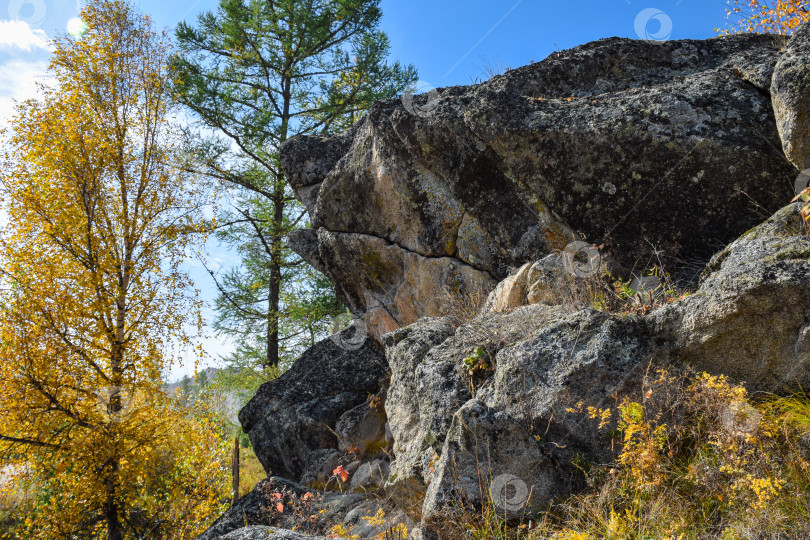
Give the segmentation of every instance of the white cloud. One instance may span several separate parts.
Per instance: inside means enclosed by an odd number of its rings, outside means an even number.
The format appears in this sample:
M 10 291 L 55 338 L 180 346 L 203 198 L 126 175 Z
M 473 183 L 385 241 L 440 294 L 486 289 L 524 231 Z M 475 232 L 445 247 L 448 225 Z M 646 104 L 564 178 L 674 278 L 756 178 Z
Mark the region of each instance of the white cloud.
M 35 82 L 46 82 L 47 61 L 26 61 L 18 59 L 13 59 L 0 63 L 0 103 L 0 128 L 10 120 L 14 110 L 13 99 L 22 100 L 38 96 Z
M 48 49 L 47 36 L 43 30 L 39 29 L 32 29 L 26 21 L 20 20 L 0 20 L 0 49 L 20 49 L 26 51 L 30 51 L 34 49 Z

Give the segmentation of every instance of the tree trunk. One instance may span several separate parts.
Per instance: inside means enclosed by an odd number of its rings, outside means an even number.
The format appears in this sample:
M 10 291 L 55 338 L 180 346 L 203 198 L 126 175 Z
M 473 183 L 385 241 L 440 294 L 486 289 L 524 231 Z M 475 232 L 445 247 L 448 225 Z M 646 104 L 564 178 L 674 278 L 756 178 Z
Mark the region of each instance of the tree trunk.
M 279 362 L 279 321 L 280 295 L 282 276 L 283 250 L 284 235 L 279 233 L 283 230 L 280 225 L 283 221 L 284 210 L 283 193 L 283 182 L 277 182 L 276 193 L 281 192 L 279 198 L 273 201 L 274 221 L 275 226 L 272 235 L 272 246 L 270 276 L 268 322 L 268 330 L 267 361 L 269 366 L 277 366 Z
M 115 480 L 118 472 L 118 464 L 117 459 L 113 459 L 111 467 L 112 471 L 108 476 L 105 482 L 106 492 L 106 499 L 104 507 L 104 515 L 107 525 L 108 532 L 107 537 L 108 540 L 123 540 L 123 529 L 119 517 L 119 511 L 117 501 L 116 484 Z
M 239 497 L 240 466 L 240 456 L 239 437 L 234 438 L 233 460 L 232 464 L 233 486 L 232 506 L 235 505 Z
M 271 201 L 273 205 L 273 224 L 271 234 L 271 245 L 270 282 L 268 300 L 267 352 L 266 366 L 273 367 L 278 365 L 280 360 L 279 351 L 280 346 L 279 325 L 280 292 L 282 284 L 283 254 L 285 235 L 283 225 L 285 205 L 285 179 L 281 171 L 274 180 L 273 195 Z M 282 83 L 283 107 L 282 111 L 279 138 L 280 143 L 286 141 L 290 118 L 291 86 L 291 80 L 285 77 Z
M 279 308 L 277 299 L 279 295 L 277 290 L 278 286 L 274 285 L 275 267 L 271 262 L 271 276 L 270 293 L 268 298 L 267 329 L 266 362 L 266 367 L 274 367 L 278 365 L 279 361 L 279 343 L 278 320 L 277 313 Z

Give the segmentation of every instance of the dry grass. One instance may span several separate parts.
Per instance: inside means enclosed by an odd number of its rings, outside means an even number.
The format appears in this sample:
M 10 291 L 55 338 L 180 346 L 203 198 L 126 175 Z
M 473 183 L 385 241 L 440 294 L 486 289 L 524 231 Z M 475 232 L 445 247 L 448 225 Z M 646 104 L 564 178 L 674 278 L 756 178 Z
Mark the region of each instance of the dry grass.
M 240 474 L 239 497 L 247 495 L 259 482 L 267 477 L 262 465 L 252 449 L 249 445 L 247 448 L 240 448 Z
M 605 269 L 601 267 L 599 273 L 588 277 L 582 277 L 563 271 L 553 282 L 546 285 L 541 283 L 534 284 L 534 298 L 537 302 L 552 305 L 561 305 L 569 310 L 574 311 L 590 307 L 602 310 L 608 308 L 608 301 L 611 297 L 613 291 Z
M 443 316 L 454 317 L 463 323 L 471 321 L 477 317 L 486 303 L 488 296 L 492 289 L 478 283 L 456 286 L 453 291 L 445 290 L 442 305 Z
M 687 379 L 660 373 L 658 379 L 647 384 L 642 402 L 623 401 L 617 408 L 608 411 L 621 436 L 621 451 L 616 462 L 609 467 L 591 466 L 585 471 L 590 488 L 583 493 L 558 502 L 544 513 L 516 522 L 504 519 L 490 503 L 478 511 L 457 515 L 443 527 L 447 539 L 665 539 L 720 538 L 726 539 L 785 538 L 810 538 L 810 399 L 803 394 L 754 402 L 741 386 L 732 385 L 723 378 L 701 374 Z M 602 415 L 606 411 L 590 411 Z

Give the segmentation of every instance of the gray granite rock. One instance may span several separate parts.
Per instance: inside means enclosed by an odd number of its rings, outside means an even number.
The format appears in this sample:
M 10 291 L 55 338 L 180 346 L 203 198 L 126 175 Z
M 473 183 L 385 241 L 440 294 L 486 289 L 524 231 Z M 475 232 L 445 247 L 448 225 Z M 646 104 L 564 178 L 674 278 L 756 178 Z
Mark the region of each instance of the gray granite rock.
M 629 269 L 654 246 L 674 256 L 707 260 L 718 245 L 724 245 L 761 220 L 758 205 L 774 212 L 792 197 L 792 185 L 798 171 L 784 156 L 770 95 L 771 80 L 785 40 L 777 35 L 733 35 L 701 41 L 686 40 L 657 43 L 610 38 L 553 54 L 541 62 L 519 68 L 477 86 L 445 88 L 410 100 L 379 101 L 352 130 L 332 138 L 295 137 L 281 148 L 281 162 L 291 182 L 309 208 L 313 228 L 293 234 L 291 247 L 332 279 L 339 294 L 355 314 L 364 316 L 370 333 L 377 336 L 425 317 L 447 315 L 452 304 L 443 297 L 467 298 L 478 290 L 489 291 L 514 269 L 560 250 L 576 239 L 601 246 L 620 265 Z M 775 88 L 790 87 L 778 110 L 794 111 L 793 101 L 807 99 L 788 59 L 792 50 L 802 59 L 804 28 L 793 39 Z M 788 111 L 782 116 L 796 119 L 796 134 L 808 129 L 801 117 Z
M 615 424 L 599 429 L 600 420 L 578 412 L 588 407 L 607 410 L 623 398 L 640 399 L 644 377 L 662 367 L 680 372 L 695 370 L 724 375 L 745 383 L 750 391 L 788 393 L 810 384 L 810 236 L 806 235 L 796 205 L 792 203 L 736 240 L 711 260 L 695 293 L 643 315 L 620 316 L 587 309 L 571 313 L 561 307 L 530 305 L 505 313 L 488 313 L 454 328 L 449 319 L 424 319 L 386 337 L 387 357 L 395 376 L 386 405 L 396 452 L 387 486 L 390 495 L 430 528 L 455 509 L 480 506 L 493 491 L 509 488 L 511 495 L 503 495 L 507 510 L 523 512 L 583 487 L 576 463 L 582 460 L 606 464 L 616 459 L 608 432 Z M 422 507 L 407 498 L 423 495 Z M 524 500 L 514 493 L 531 493 Z
M 221 540 L 327 540 L 327 538 L 339 538 L 337 537 L 314 536 L 298 533 L 293 531 L 280 529 L 264 526 L 250 526 L 235 530 L 221 537 Z
M 782 141 L 784 152 L 796 167 L 803 170 L 810 168 L 810 23 L 805 23 L 793 33 L 784 52 L 779 59 L 775 69 L 770 89 L 777 125 Z

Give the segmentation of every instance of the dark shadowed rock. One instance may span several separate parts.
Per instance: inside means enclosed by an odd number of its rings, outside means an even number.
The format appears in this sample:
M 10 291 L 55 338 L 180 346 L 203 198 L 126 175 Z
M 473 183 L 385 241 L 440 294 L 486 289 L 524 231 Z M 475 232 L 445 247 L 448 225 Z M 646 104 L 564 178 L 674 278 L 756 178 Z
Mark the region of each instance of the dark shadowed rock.
M 290 246 L 331 278 L 342 298 L 357 315 L 364 314 L 370 332 L 376 336 L 424 317 L 445 315 L 451 303 L 441 298 L 470 296 L 471 291 L 492 289 L 510 270 L 564 248 L 573 239 L 602 244 L 618 263 L 630 270 L 654 246 L 679 257 L 708 259 L 712 252 L 759 222 L 757 204 L 774 211 L 790 198 L 797 171 L 783 154 L 770 97 L 771 77 L 785 39 L 775 36 L 737 35 L 701 41 L 646 42 L 612 38 L 556 53 L 541 62 L 514 70 L 477 86 L 448 88 L 414 99 L 415 106 L 397 99 L 377 103 L 352 130 L 333 138 L 294 137 L 281 148 L 282 163 L 294 186 L 310 209 L 313 229 L 294 234 Z
M 340 449 L 351 453 L 357 457 L 365 457 L 379 453 L 386 448 L 386 432 L 385 427 L 387 420 L 384 409 L 384 403 L 386 395 L 385 388 L 379 394 L 343 414 L 336 424 L 335 431 L 338 437 Z
M 334 427 L 341 416 L 351 409 L 363 403 L 379 390 L 388 370 L 382 347 L 374 339 L 367 339 L 358 350 L 349 350 L 339 347 L 335 340 L 327 338 L 309 349 L 280 377 L 262 385 L 256 394 L 238 414 L 244 431 L 248 434 L 257 456 L 268 473 L 296 480 L 300 478 L 307 458 L 312 451 L 339 447 Z M 351 327 L 343 333 L 356 331 Z
M 339 466 L 341 466 L 351 461 L 351 457 L 339 450 L 332 448 L 312 450 L 306 458 L 300 480 L 303 485 L 324 487 L 333 475 L 333 471 Z
M 307 492 L 307 488 L 303 486 L 275 477 L 262 480 L 246 495 L 242 497 L 211 525 L 204 533 L 197 537 L 197 540 L 219 540 L 227 534 L 246 527 L 258 525 L 268 525 L 266 511 L 270 504 L 267 494 L 271 492 L 286 489 L 297 494 L 302 495 Z
M 771 92 L 776 121 L 786 156 L 800 169 L 810 169 L 810 23 L 805 23 L 795 31 L 777 65 L 772 79 Z

